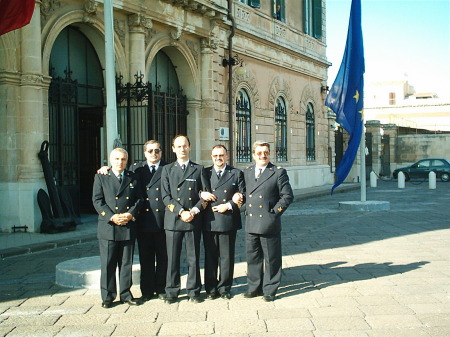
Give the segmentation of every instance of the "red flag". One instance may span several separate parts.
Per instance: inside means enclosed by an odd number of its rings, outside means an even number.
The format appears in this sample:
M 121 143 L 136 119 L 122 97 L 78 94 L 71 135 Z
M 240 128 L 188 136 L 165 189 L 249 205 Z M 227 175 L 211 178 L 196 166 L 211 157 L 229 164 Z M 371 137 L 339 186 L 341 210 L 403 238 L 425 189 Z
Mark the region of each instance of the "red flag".
M 33 14 L 35 6 L 35 0 L 0 0 L 0 35 L 1 35 L 29 24 Z

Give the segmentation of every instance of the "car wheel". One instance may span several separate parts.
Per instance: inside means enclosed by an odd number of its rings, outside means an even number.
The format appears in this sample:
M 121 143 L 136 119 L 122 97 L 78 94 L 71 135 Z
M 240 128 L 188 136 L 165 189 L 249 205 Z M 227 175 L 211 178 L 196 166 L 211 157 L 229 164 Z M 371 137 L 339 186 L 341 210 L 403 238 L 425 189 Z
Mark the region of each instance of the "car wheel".
M 445 172 L 441 173 L 441 174 L 440 178 L 442 182 L 448 182 L 450 180 L 450 176 L 449 173 Z
M 405 177 L 405 181 L 409 181 L 410 179 L 410 177 L 408 173 L 404 172 L 403 172 Z

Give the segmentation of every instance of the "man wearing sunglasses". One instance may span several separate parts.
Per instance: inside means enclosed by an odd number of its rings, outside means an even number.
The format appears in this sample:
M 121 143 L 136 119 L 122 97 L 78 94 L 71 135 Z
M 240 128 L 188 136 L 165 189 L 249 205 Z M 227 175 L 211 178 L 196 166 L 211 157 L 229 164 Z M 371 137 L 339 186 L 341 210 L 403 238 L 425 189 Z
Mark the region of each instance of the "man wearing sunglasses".
M 252 151 L 255 164 L 244 169 L 244 176 L 246 187 L 245 199 L 246 205 L 246 236 L 247 270 L 248 291 L 244 294 L 244 298 L 251 298 L 263 295 L 263 299 L 268 302 L 273 301 L 281 281 L 282 263 L 281 236 L 281 216 L 293 200 L 293 193 L 286 170 L 282 167 L 277 167 L 270 162 L 270 145 L 266 142 L 257 141 L 253 144 Z
M 161 159 L 162 155 L 161 146 L 157 140 L 149 140 L 143 145 L 145 160 L 141 162 L 132 164 L 129 170 L 138 174 L 141 185 L 141 191 L 144 201 L 143 205 L 137 219 L 137 238 L 141 271 L 140 277 L 141 301 L 145 302 L 157 296 L 161 299 L 165 299 L 165 291 L 167 267 L 167 255 L 164 222 L 165 206 L 162 200 L 161 189 L 161 172 L 165 162 Z M 104 166 L 96 173 L 105 174 L 109 174 L 109 167 Z
M 167 267 L 167 255 L 164 222 L 165 206 L 162 199 L 161 190 L 161 174 L 165 162 L 161 159 L 162 155 L 161 146 L 159 142 L 155 140 L 149 140 L 143 146 L 146 160 L 131 165 L 130 170 L 137 173 L 141 179 L 143 190 L 144 203 L 138 218 L 138 231 L 137 238 L 141 270 L 140 281 L 140 287 L 142 295 L 141 300 L 146 302 L 156 296 L 161 299 L 165 299 L 165 291 Z

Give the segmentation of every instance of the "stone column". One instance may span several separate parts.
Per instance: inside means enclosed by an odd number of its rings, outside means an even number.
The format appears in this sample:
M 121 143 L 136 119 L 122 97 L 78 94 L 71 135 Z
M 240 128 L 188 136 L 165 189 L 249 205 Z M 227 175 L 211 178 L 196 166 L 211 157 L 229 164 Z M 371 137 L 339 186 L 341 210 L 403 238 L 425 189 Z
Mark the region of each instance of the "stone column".
M 140 73 L 144 74 L 144 80 L 145 82 L 149 80 L 145 71 L 145 39 L 146 29 L 150 29 L 152 27 L 152 23 L 151 19 L 143 15 L 138 13 L 139 14 L 133 14 L 128 16 L 129 34 L 130 45 L 129 52 L 130 59 L 129 70 L 129 80 L 132 84 L 134 81 L 134 75 Z
M 43 95 L 44 83 L 42 68 L 40 2 L 37 0 L 31 21 L 28 25 L 20 29 L 20 56 L 21 76 L 19 105 L 19 111 L 17 112 L 18 138 L 19 143 L 17 147 L 19 155 L 17 169 L 18 174 L 17 181 L 17 191 L 12 193 L 17 195 L 17 203 L 13 209 L 17 209 L 17 220 L 15 224 L 21 226 L 28 226 L 28 231 L 38 231 L 41 220 L 41 214 L 36 199 L 38 188 L 45 188 L 42 167 L 37 155 L 40 149 L 41 143 L 48 138 L 48 120 L 44 115 L 44 99 Z
M 384 131 L 384 134 L 389 135 L 389 144 L 390 150 L 389 148 L 390 154 L 389 158 L 390 166 L 390 172 L 392 173 L 397 167 L 397 162 L 398 156 L 396 152 L 397 148 L 397 144 L 398 128 L 396 124 L 383 124 L 382 127 Z
M 216 45 L 212 38 L 203 38 L 201 41 L 200 65 L 201 90 L 202 94 L 201 111 L 199 115 L 200 123 L 199 135 L 200 143 L 202 146 L 200 156 L 201 159 L 206 160 L 210 159 L 211 147 L 215 144 L 219 142 L 218 129 L 220 127 L 228 127 L 228 120 L 219 120 L 216 126 L 215 118 L 220 118 L 217 112 L 217 101 L 215 98 L 214 75 L 214 56 L 216 55 L 213 50 Z M 226 141 L 220 142 L 228 146 Z
M 377 175 L 380 174 L 381 170 L 381 126 L 380 121 L 376 120 L 370 120 L 366 122 L 366 133 L 372 133 L 372 169 Z

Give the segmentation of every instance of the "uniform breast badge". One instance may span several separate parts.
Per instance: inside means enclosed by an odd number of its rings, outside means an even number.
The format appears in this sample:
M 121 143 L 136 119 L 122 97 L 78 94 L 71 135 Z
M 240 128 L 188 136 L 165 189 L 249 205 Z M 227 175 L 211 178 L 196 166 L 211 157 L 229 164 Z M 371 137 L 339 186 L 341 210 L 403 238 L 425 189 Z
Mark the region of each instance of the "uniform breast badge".
M 170 211 L 173 212 L 175 207 L 173 204 L 170 204 L 167 206 Z

